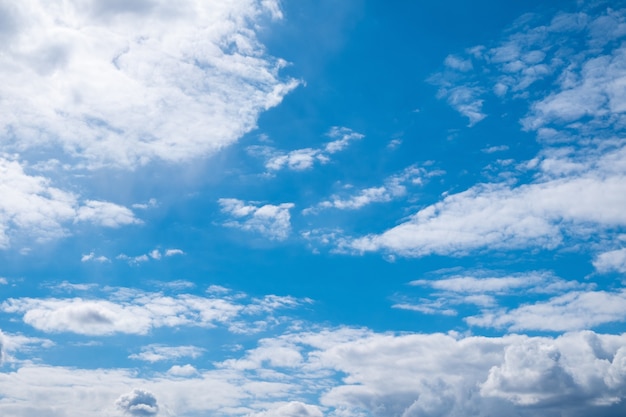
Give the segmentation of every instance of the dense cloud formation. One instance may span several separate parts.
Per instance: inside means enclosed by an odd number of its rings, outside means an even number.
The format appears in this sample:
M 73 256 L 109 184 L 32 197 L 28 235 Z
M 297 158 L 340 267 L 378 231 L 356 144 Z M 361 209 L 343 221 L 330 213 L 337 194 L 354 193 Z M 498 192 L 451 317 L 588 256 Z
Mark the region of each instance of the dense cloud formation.
M 123 395 L 115 402 L 118 408 L 124 411 L 124 413 L 132 416 L 143 417 L 147 417 L 157 415 L 159 408 L 155 396 L 148 391 L 140 389 L 135 389 L 131 392 Z
M 2 150 L 56 147 L 90 168 L 108 165 L 132 168 L 155 159 L 181 161 L 212 152 L 232 143 L 255 126 L 259 113 L 280 103 L 283 96 L 298 84 L 293 80 L 281 80 L 277 73 L 285 62 L 265 55 L 263 47 L 256 38 L 255 27 L 264 21 L 282 18 L 275 1 L 222 1 L 200 2 L 187 0 L 174 3 L 152 0 L 138 2 L 72 1 L 58 5 L 38 0 L 30 0 L 17 3 L 1 2 L 0 12 L 3 22 L 0 73 L 5 81 L 0 88 L 0 94 L 4 99 L 0 105 L 0 129 L 9 139 Z

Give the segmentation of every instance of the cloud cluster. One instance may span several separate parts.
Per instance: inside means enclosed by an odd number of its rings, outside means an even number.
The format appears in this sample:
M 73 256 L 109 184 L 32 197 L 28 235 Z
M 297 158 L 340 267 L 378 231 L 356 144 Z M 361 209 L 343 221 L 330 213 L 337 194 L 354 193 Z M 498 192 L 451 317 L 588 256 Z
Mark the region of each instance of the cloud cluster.
M 92 168 L 108 165 L 131 168 L 156 160 L 181 161 L 210 153 L 230 144 L 255 127 L 259 113 L 280 103 L 284 95 L 297 86 L 298 81 L 280 78 L 278 73 L 285 63 L 266 54 L 256 35 L 259 26 L 282 16 L 277 2 L 272 0 L 251 0 L 199 2 L 186 0 L 172 4 L 158 0 L 126 2 L 70 1 L 59 5 L 39 0 L 29 0 L 18 3 L 1 3 L 0 14 L 3 22 L 0 73 L 2 77 L 0 112 L 0 130 L 7 139 L 2 149 L 19 152 L 43 148 L 58 150 L 75 159 L 75 164 Z
M 344 150 L 354 141 L 362 139 L 364 135 L 357 133 L 346 127 L 333 127 L 326 135 L 332 139 L 321 148 L 306 148 L 294 150 L 286 153 L 267 146 L 253 146 L 248 148 L 249 153 L 265 158 L 265 167 L 270 171 L 278 171 L 286 168 L 291 170 L 300 171 L 310 169 L 317 163 L 325 164 L 330 161 L 331 155 Z
M 248 231 L 259 233 L 273 240 L 286 240 L 291 231 L 291 216 L 289 210 L 294 207 L 294 203 L 284 203 L 277 205 L 268 204 L 262 205 L 252 202 L 247 203 L 241 200 L 232 198 L 222 198 L 218 200 L 222 212 L 234 218 L 222 224 L 228 227 L 232 227 Z
M 339 328 L 291 333 L 260 341 L 259 345 L 234 358 L 216 364 L 216 369 L 204 370 L 181 366 L 168 373 L 142 377 L 124 370 L 87 370 L 52 367 L 28 363 L 14 372 L 0 373 L 0 387 L 4 396 L 0 409 L 3 414 L 30 416 L 46 414 L 53 402 L 69 413 L 88 417 L 105 415 L 111 404 L 130 415 L 153 415 L 161 411 L 174 415 L 263 416 L 355 417 L 365 415 L 388 417 L 401 415 L 426 417 L 515 415 L 523 417 L 551 417 L 557 411 L 562 417 L 581 417 L 586 415 L 617 416 L 626 411 L 622 399 L 626 393 L 626 335 L 608 335 L 587 331 L 573 332 L 554 337 L 535 337 L 512 335 L 492 338 L 451 334 L 376 333 L 366 329 Z M 137 386 L 145 387 L 140 390 L 134 389 L 120 397 L 119 393 Z M 87 395 L 94 401 L 77 401 Z M 46 397 L 45 403 L 36 399 Z
M 162 361 L 169 361 L 188 357 L 194 359 L 202 355 L 204 351 L 204 349 L 194 346 L 174 346 L 150 345 L 142 348 L 140 353 L 130 355 L 129 358 L 150 362 L 152 363 Z
M 59 238 L 69 234 L 68 227 L 73 223 L 87 223 L 107 227 L 117 227 L 141 223 L 130 209 L 110 202 L 90 200 L 81 201 L 79 197 L 73 193 L 54 187 L 49 179 L 41 176 L 33 176 L 26 173 L 23 166 L 19 161 L 0 154 L 0 193 L 2 197 L 0 201 L 0 249 L 7 249 L 11 244 L 11 237 L 25 236 L 38 241 L 43 241 Z

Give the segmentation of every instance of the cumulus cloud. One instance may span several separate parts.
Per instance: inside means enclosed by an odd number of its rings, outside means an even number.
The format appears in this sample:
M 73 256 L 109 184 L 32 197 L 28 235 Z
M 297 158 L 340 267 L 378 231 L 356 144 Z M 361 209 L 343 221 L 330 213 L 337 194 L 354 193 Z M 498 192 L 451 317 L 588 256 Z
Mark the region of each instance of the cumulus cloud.
M 289 235 L 291 231 L 290 214 L 289 210 L 294 207 L 294 203 L 284 203 L 277 205 L 268 204 L 262 205 L 258 205 L 253 202 L 247 203 L 241 200 L 230 198 L 220 198 L 218 202 L 223 213 L 230 215 L 233 219 L 224 223 L 224 226 L 231 227 L 253 232 L 259 233 L 273 240 L 285 240 Z
M 40 176 L 32 176 L 26 173 L 22 163 L 5 155 L 0 155 L 0 193 L 2 197 L 0 201 L 0 248 L 6 248 L 10 246 L 11 236 L 25 235 L 39 241 L 43 241 L 59 238 L 70 234 L 68 227 L 73 223 L 85 222 L 106 227 L 115 227 L 141 223 L 128 208 L 110 202 L 90 200 L 81 202 L 79 196 L 53 186 L 50 179 Z
M 277 171 L 286 168 L 291 170 L 300 171 L 311 169 L 317 163 L 324 164 L 330 161 L 331 155 L 344 150 L 354 141 L 362 139 L 364 135 L 357 133 L 346 127 L 332 127 L 327 134 L 332 140 L 320 148 L 308 148 L 298 149 L 288 152 L 280 151 L 268 146 L 252 146 L 248 148 L 248 152 L 254 155 L 262 157 L 266 160 L 265 165 L 268 170 L 273 171 Z
M 102 263 L 109 262 L 111 261 L 106 257 L 102 255 L 98 256 L 93 252 L 88 253 L 90 254 L 86 254 L 81 257 L 81 262 L 90 262 L 90 261 Z
M 156 397 L 151 392 L 140 389 L 134 389 L 130 393 L 124 394 L 118 398 L 115 405 L 126 414 L 133 416 L 153 416 L 157 414 L 159 410 Z
M 605 252 L 597 256 L 593 263 L 594 267 L 600 272 L 604 272 L 615 271 L 623 273 L 626 273 L 626 248 Z
M 12 372 L 0 373 L 0 389 L 4 393 L 0 411 L 10 416 L 28 412 L 52 416 L 50 403 L 65 410 L 68 414 L 94 417 L 115 413 L 111 405 L 128 414 L 165 412 L 175 415 L 192 415 L 309 416 L 355 416 L 367 414 L 375 417 L 404 416 L 474 416 L 514 415 L 522 417 L 551 417 L 557 409 L 562 417 L 596 415 L 607 417 L 622 415 L 626 408 L 621 400 L 626 386 L 626 335 L 608 335 L 588 331 L 572 332 L 553 337 L 533 337 L 518 335 L 495 337 L 462 336 L 455 334 L 378 333 L 365 329 L 337 328 L 285 334 L 261 340 L 258 346 L 224 362 L 216 363 L 215 369 L 195 372 L 193 367 L 181 366 L 153 376 L 141 376 L 128 370 L 83 369 L 55 367 L 29 363 Z M 146 387 L 119 396 L 134 386 Z M 78 401 L 88 395 L 93 401 Z
M 281 60 L 268 56 L 255 35 L 261 25 L 281 16 L 277 2 L 267 0 L 198 2 L 186 0 L 172 4 L 160 1 L 122 2 L 67 2 L 62 7 L 39 0 L 29 0 L 11 6 L 4 15 L 8 22 L 2 33 L 5 39 L 0 57 L 0 73 L 5 81 L 0 88 L 2 97 L 0 129 L 7 138 L 2 147 L 17 150 L 55 147 L 90 168 L 108 165 L 132 168 L 153 160 L 180 161 L 214 152 L 230 144 L 255 127 L 258 114 L 280 103 L 284 95 L 297 86 L 298 81 L 280 78 L 279 71 L 286 64 Z

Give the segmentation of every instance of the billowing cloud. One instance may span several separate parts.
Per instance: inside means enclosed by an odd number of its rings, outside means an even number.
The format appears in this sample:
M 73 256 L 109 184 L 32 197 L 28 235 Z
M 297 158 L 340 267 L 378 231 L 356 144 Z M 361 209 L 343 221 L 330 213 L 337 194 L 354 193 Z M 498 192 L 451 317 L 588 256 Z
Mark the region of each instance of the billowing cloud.
M 2 7 L 3 22 L 0 73 L 4 81 L 0 87 L 0 131 L 8 139 L 2 143 L 5 151 L 51 148 L 57 149 L 74 158 L 77 164 L 91 168 L 107 165 L 132 168 L 153 160 L 180 161 L 214 152 L 230 144 L 255 127 L 258 114 L 280 103 L 284 95 L 297 86 L 298 81 L 280 78 L 279 72 L 285 63 L 266 54 L 255 33 L 259 26 L 282 17 L 277 2 L 272 0 L 199 2 L 186 0 L 173 4 L 155 0 L 130 2 L 70 1 L 60 6 L 39 0 L 30 0 Z
M 220 198 L 218 202 L 223 213 L 230 215 L 233 219 L 224 223 L 224 226 L 231 227 L 254 232 L 259 233 L 271 239 L 278 240 L 283 240 L 287 238 L 291 231 L 290 214 L 289 210 L 294 207 L 294 203 L 284 203 L 277 205 L 268 204 L 262 205 L 258 205 L 252 202 L 247 203 L 241 200 L 230 198 Z
M 130 415 L 153 415 L 160 411 L 175 415 L 237 415 L 289 417 L 350 416 L 370 415 L 375 417 L 410 416 L 473 416 L 514 415 L 524 417 L 551 417 L 556 409 L 564 417 L 578 417 L 586 415 L 619 416 L 626 410 L 622 400 L 626 387 L 626 335 L 608 335 L 587 331 L 573 332 L 553 337 L 533 337 L 518 335 L 495 337 L 462 336 L 455 334 L 376 333 L 365 329 L 339 328 L 286 334 L 261 341 L 258 346 L 216 365 L 216 369 L 194 371 L 191 367 L 172 368 L 173 372 L 143 377 L 127 370 L 82 369 L 45 366 L 29 363 L 12 372 L 0 373 L 0 389 L 3 393 L 0 411 L 4 415 L 50 415 L 51 404 L 62 407 L 67 413 L 89 417 L 113 414 L 112 405 Z M 92 401 L 77 401 L 88 394 Z
M 157 414 L 159 410 L 156 397 L 151 392 L 140 389 L 135 389 L 131 392 L 120 396 L 116 403 L 117 407 L 123 411 L 126 414 L 139 417 L 146 416 L 153 416 Z

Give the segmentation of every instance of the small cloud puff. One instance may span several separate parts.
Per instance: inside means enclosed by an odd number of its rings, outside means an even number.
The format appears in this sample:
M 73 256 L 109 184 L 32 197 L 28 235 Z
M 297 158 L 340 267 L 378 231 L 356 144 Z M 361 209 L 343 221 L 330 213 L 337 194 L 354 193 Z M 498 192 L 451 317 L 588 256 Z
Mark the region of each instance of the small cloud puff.
M 120 409 L 126 414 L 133 416 L 143 417 L 146 416 L 155 416 L 158 412 L 159 408 L 157 404 L 157 399 L 151 392 L 140 389 L 134 389 L 134 390 L 119 397 L 115 404 Z
M 257 232 L 273 240 L 285 240 L 289 235 L 291 231 L 290 214 L 289 210 L 294 207 L 294 203 L 284 203 L 277 205 L 265 204 L 267 205 L 258 206 L 253 203 L 245 203 L 244 201 L 232 198 L 222 198 L 218 200 L 222 212 L 229 215 L 235 219 L 224 222 L 224 226 L 242 229 L 243 230 Z

